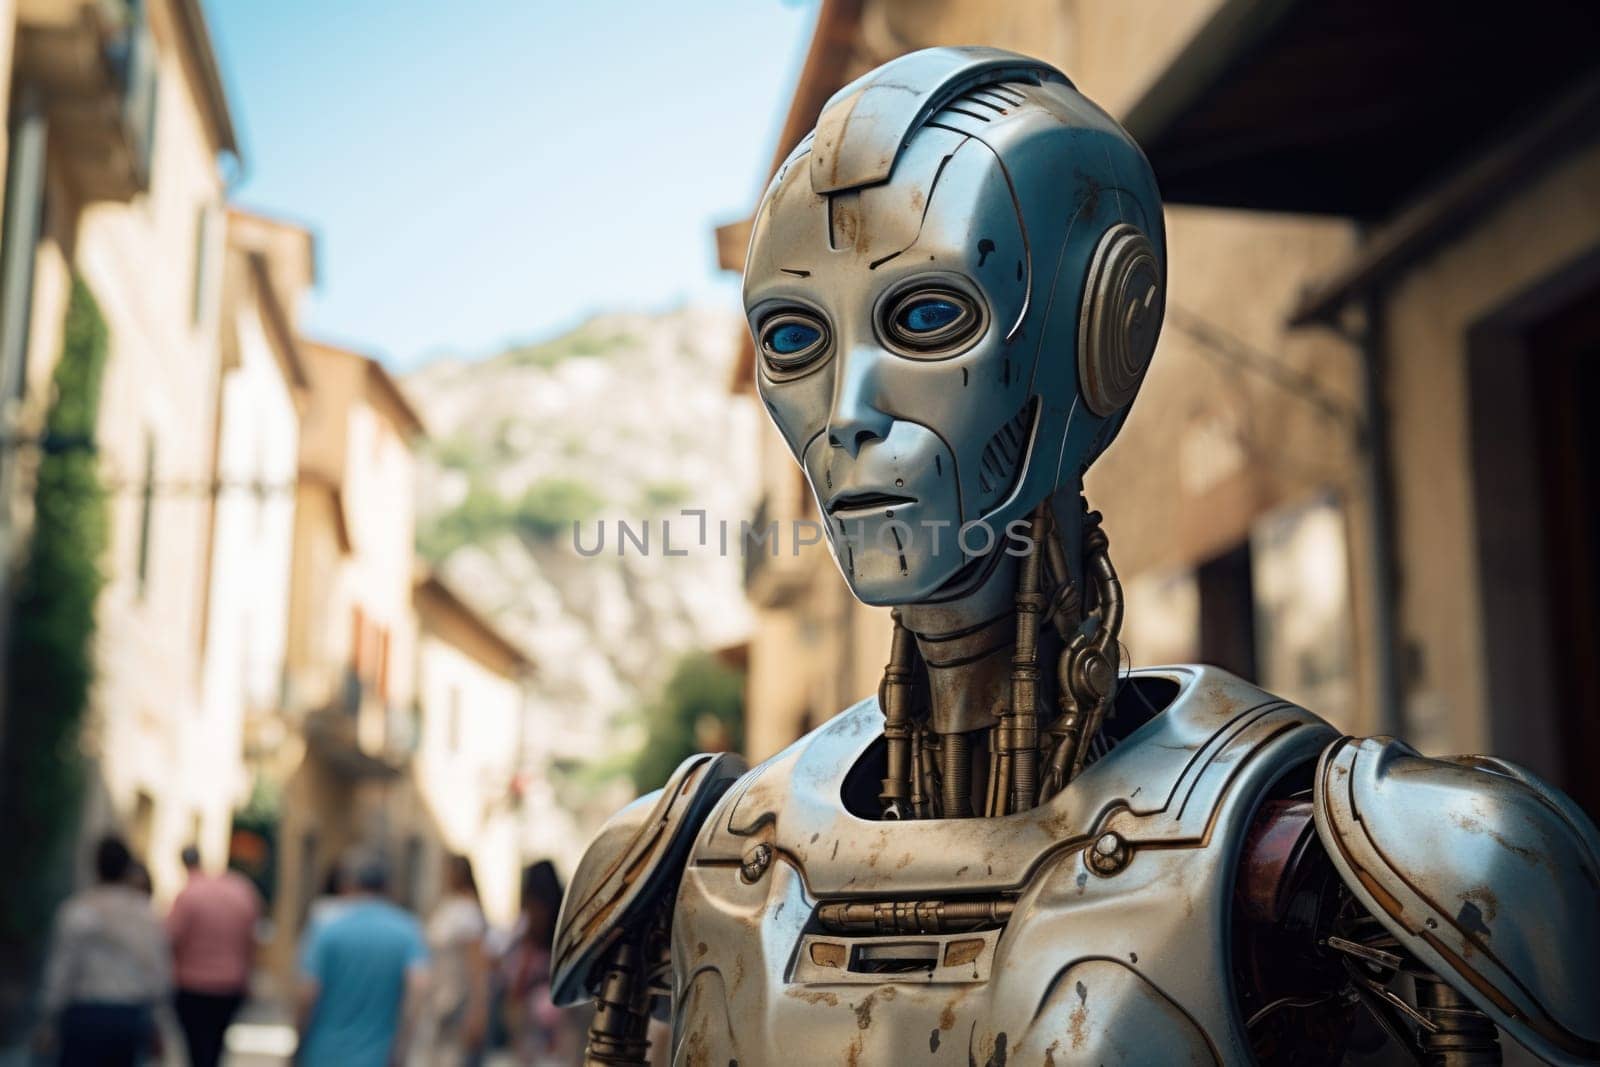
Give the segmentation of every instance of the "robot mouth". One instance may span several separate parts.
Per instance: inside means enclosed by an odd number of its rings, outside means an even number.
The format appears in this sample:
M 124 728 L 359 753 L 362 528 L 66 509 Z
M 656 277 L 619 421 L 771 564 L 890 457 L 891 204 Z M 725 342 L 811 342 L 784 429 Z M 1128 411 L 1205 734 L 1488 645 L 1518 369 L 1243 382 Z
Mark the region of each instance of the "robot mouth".
M 835 516 L 845 513 L 879 510 L 915 503 L 915 498 L 896 494 L 874 491 L 857 491 L 836 494 L 827 502 L 826 511 Z

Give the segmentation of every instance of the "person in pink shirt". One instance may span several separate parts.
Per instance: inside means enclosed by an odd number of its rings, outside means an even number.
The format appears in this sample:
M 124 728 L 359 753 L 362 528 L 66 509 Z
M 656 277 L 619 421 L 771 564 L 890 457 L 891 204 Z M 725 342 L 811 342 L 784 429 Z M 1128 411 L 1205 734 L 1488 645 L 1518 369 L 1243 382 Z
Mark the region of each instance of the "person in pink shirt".
M 173 955 L 176 1014 L 185 1037 L 192 1067 L 216 1067 L 221 1057 L 226 1030 L 247 994 L 256 945 L 255 928 L 261 913 L 261 900 L 254 885 L 241 874 L 230 870 L 216 876 L 203 872 L 197 847 L 189 846 L 181 854 L 189 878 L 174 902 L 166 924 Z

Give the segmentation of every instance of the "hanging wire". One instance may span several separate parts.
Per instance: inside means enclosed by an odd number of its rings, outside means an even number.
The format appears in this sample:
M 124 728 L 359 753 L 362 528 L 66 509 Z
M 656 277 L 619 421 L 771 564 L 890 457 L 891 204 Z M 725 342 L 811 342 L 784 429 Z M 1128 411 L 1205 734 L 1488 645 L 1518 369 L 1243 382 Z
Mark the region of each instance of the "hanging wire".
M 1363 446 L 1366 438 L 1366 420 L 1360 410 L 1346 399 L 1327 389 L 1311 375 L 1288 366 L 1284 360 L 1253 346 L 1225 328 L 1186 308 L 1168 303 L 1165 320 L 1198 344 L 1203 354 L 1259 376 L 1315 408 L 1325 416 L 1347 426 Z

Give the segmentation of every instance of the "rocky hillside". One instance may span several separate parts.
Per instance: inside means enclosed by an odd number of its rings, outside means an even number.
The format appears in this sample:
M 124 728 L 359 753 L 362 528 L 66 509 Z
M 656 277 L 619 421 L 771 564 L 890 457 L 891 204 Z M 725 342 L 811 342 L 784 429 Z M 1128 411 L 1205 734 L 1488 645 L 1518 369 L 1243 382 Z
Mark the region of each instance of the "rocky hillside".
M 403 384 L 430 428 L 419 503 L 419 546 L 451 584 L 533 654 L 537 674 L 526 732 L 536 762 L 554 764 L 561 804 L 600 808 L 615 800 L 619 786 L 597 792 L 598 781 L 639 743 L 634 715 L 685 651 L 722 647 L 744 639 L 750 621 L 740 585 L 741 561 L 695 545 L 697 521 L 678 517 L 680 508 L 700 508 L 735 525 L 754 508 L 756 411 L 749 397 L 729 395 L 728 384 L 739 326 L 728 314 L 690 308 L 662 314 L 607 314 L 592 319 L 568 334 L 473 361 L 439 359 L 407 377 Z M 617 520 L 649 528 L 649 552 L 618 555 Z M 672 547 L 688 546 L 688 556 L 662 555 L 661 523 L 673 519 Z M 587 558 L 574 545 L 573 522 L 590 552 L 604 526 L 605 551 Z

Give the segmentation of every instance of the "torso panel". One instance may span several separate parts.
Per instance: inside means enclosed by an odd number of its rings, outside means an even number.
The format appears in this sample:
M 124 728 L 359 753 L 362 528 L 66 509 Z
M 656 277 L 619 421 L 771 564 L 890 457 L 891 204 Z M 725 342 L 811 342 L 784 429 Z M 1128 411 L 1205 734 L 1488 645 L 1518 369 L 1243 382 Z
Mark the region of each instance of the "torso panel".
M 1262 796 L 1286 773 L 1311 761 L 1337 734 L 1324 722 L 1217 669 L 1184 667 L 1138 672 L 1134 685 L 1176 694 L 1057 795 L 1038 807 L 1005 817 L 889 822 L 854 816 L 843 801 L 846 778 L 880 736 L 882 719 L 874 699 L 858 704 L 746 775 L 722 800 L 695 844 L 672 917 L 676 1064 L 943 1063 L 1240 1063 L 1250 1058 L 1228 971 L 1230 897 L 1244 833 Z

